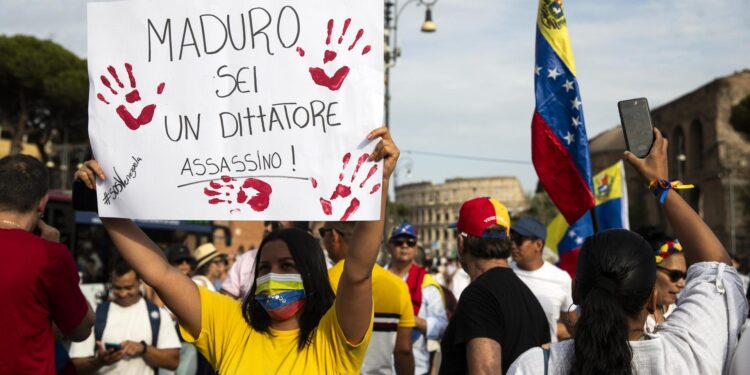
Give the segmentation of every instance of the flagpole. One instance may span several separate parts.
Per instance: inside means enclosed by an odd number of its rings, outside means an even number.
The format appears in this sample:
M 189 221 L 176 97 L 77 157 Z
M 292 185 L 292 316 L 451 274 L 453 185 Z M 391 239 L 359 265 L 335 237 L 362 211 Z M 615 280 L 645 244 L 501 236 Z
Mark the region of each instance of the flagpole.
M 598 233 L 599 232 L 599 228 L 598 221 L 596 214 L 596 209 L 595 211 L 596 205 L 589 210 L 591 214 L 590 216 L 591 216 L 593 227 L 594 234 Z

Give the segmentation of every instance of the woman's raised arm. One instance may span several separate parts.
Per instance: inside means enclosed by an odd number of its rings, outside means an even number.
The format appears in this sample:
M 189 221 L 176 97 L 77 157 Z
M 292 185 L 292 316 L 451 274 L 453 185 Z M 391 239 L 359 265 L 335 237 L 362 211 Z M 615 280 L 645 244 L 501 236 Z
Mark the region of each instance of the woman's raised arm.
M 182 326 L 186 328 L 193 337 L 197 337 L 201 331 L 200 306 L 200 296 L 196 285 L 186 276 L 170 265 L 165 258 L 161 249 L 138 227 L 129 219 L 102 218 L 103 223 L 118 251 L 148 285 L 154 288 L 167 307 L 174 313 Z M 90 188 L 95 188 L 95 178 L 104 179 L 104 174 L 97 161 L 89 160 L 74 175 Z
M 372 140 L 380 137 L 381 139 L 369 159 L 374 161 L 383 160 L 383 180 L 381 188 L 381 202 L 380 219 L 376 221 L 363 221 L 356 224 L 349 249 L 345 259 L 344 269 L 338 287 L 336 308 L 339 324 L 350 343 L 357 344 L 363 339 L 371 322 L 372 306 L 372 272 L 379 250 L 384 228 L 385 209 L 387 201 L 389 181 L 400 153 L 386 128 L 378 128 L 368 134 L 368 139 Z
M 685 249 L 685 256 L 688 266 L 695 263 L 706 261 L 713 261 L 731 264 L 730 259 L 725 249 L 713 232 L 687 202 L 676 192 L 669 189 L 662 205 L 662 209 L 667 219 L 674 229 L 675 234 Z M 658 129 L 654 129 L 655 139 L 651 151 L 643 160 L 626 150 L 625 157 L 629 163 L 634 166 L 645 180 L 649 183 L 656 180 L 668 180 L 668 164 L 667 155 L 668 143 Z

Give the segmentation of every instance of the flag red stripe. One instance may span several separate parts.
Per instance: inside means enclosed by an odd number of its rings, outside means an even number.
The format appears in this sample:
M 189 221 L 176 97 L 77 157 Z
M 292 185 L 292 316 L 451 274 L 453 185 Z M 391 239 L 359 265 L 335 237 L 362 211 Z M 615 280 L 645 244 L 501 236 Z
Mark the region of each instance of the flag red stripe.
M 568 272 L 571 278 L 575 278 L 578 258 L 579 253 L 581 249 L 573 249 L 559 255 L 559 261 L 558 266 L 565 271 Z
M 572 224 L 595 204 L 594 196 L 588 187 L 587 183 L 583 178 L 567 149 L 561 143 L 544 119 L 535 110 L 532 122 L 532 160 L 538 176 L 546 192 L 565 218 L 568 223 Z

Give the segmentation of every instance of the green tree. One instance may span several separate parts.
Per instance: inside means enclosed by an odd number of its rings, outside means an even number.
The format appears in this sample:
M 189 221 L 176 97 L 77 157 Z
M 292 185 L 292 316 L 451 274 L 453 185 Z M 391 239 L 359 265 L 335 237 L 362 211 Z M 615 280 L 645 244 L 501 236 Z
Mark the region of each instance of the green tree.
M 53 135 L 67 133 L 69 142 L 85 142 L 87 138 L 86 130 L 88 83 L 86 61 L 54 42 L 23 35 L 8 36 L 0 35 L 0 88 L 0 125 L 4 131 L 11 134 L 12 144 L 11 154 L 19 152 L 24 139 L 37 144 L 45 160 L 44 145 Z
M 543 191 L 539 192 L 528 193 L 527 200 L 529 203 L 529 209 L 522 216 L 530 216 L 534 217 L 546 225 L 550 223 L 559 212 L 554 204 L 549 197 L 546 192 Z
M 735 129 L 736 130 L 746 135 L 746 136 L 750 136 L 750 94 L 733 107 L 730 118 L 730 122 Z

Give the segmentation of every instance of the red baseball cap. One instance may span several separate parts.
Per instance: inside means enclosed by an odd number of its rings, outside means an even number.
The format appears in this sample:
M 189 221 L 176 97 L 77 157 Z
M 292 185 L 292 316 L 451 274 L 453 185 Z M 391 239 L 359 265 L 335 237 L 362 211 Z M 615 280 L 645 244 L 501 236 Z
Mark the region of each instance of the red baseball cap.
M 482 237 L 486 229 L 493 225 L 500 225 L 505 229 L 506 235 L 510 235 L 510 229 L 511 225 L 508 210 L 502 203 L 495 199 L 487 197 L 479 197 L 471 200 L 467 201 L 461 206 L 457 223 L 450 226 L 457 228 L 459 232 L 463 232 L 469 235 L 477 237 Z

